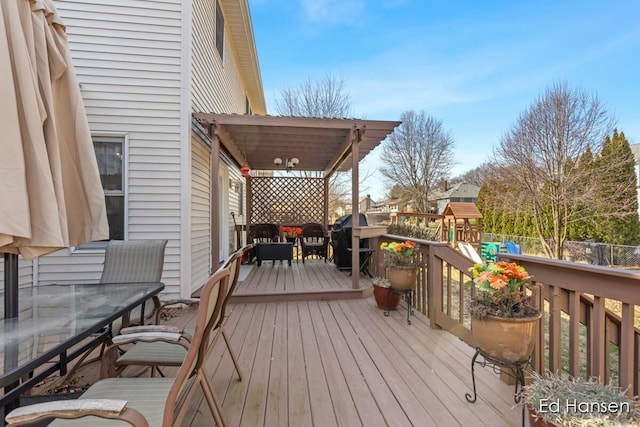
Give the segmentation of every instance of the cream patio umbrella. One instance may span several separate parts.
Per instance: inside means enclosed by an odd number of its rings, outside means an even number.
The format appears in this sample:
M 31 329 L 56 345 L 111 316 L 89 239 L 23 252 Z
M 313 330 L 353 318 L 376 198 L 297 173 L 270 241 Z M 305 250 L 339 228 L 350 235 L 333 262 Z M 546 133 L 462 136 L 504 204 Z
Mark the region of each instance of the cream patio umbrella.
M 29 259 L 84 242 L 108 239 L 108 225 L 103 191 L 84 107 L 67 45 L 65 29 L 51 0 L 1 0 L 0 5 L 0 251 L 5 253 L 5 318 L 17 317 L 17 254 Z

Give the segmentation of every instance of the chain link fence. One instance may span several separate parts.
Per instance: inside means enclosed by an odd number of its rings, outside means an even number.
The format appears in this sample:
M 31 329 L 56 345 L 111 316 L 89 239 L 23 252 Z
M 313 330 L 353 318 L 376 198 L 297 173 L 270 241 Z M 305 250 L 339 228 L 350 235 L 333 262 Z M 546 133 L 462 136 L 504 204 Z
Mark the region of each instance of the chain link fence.
M 594 265 L 602 265 L 626 268 L 640 268 L 640 246 L 616 245 L 601 242 L 591 241 L 566 241 L 564 249 L 564 259 L 569 261 L 582 262 Z M 522 253 L 528 255 L 541 256 L 545 256 L 540 240 L 536 238 L 487 233 L 483 233 L 482 238 L 482 242 L 506 242 L 511 241 L 522 247 Z

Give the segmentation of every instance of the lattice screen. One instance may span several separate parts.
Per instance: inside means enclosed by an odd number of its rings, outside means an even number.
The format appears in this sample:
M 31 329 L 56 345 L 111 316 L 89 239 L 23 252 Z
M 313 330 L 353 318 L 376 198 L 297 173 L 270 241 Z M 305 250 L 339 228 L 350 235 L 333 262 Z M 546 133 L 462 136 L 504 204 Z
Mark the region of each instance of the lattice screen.
M 303 224 L 309 222 L 324 223 L 323 217 L 324 213 L 324 180 L 320 178 L 290 177 L 253 177 L 251 184 L 251 202 L 252 206 L 250 223 Z

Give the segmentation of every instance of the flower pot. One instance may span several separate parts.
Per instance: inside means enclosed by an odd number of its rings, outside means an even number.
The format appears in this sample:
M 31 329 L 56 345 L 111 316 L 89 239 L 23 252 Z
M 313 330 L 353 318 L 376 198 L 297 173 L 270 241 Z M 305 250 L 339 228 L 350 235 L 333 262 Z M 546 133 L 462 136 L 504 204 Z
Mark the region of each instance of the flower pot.
M 387 278 L 390 283 L 392 288 L 400 290 L 409 290 L 413 289 L 416 285 L 418 269 L 414 267 L 388 267 L 387 270 Z
M 401 299 L 401 295 L 399 293 L 391 292 L 391 288 L 379 286 L 374 284 L 373 286 L 374 292 L 374 297 L 378 308 L 385 310 L 396 310 L 398 307 Z
M 483 353 L 492 358 L 500 361 L 511 362 L 522 362 L 528 359 L 534 347 L 534 334 L 535 328 L 543 313 L 539 313 L 535 316 L 522 318 L 506 318 L 488 315 L 486 318 L 481 319 L 475 316 L 471 316 L 471 329 L 477 345 Z

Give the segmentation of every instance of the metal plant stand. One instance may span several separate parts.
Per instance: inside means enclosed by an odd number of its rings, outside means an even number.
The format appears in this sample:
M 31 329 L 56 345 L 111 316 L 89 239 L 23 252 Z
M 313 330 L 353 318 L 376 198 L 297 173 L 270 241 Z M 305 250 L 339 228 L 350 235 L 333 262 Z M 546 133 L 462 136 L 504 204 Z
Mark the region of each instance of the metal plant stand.
M 531 356 L 523 361 L 513 362 L 500 360 L 487 355 L 478 348 L 477 349 L 471 361 L 471 369 L 473 389 L 473 395 L 467 392 L 465 395 L 466 400 L 471 403 L 475 403 L 477 399 L 476 383 L 475 378 L 475 366 L 477 362 L 481 367 L 490 366 L 498 374 L 504 373 L 509 376 L 515 379 L 514 401 L 516 404 L 520 403 L 522 396 L 521 392 L 525 384 L 525 379 L 524 374 L 525 370 L 531 363 Z M 525 426 L 525 414 L 524 405 L 522 405 L 522 426 Z M 482 356 L 482 360 L 478 361 L 478 356 Z
M 413 297 L 414 289 L 404 290 L 392 288 L 389 288 L 386 299 L 387 299 L 385 306 L 388 308 L 384 311 L 384 316 L 389 316 L 389 312 L 388 307 L 389 307 L 389 296 L 393 294 L 397 294 L 404 296 L 405 301 L 407 301 L 407 323 L 411 326 L 411 321 L 410 316 L 414 314 L 413 306 L 412 301 L 413 303 Z

